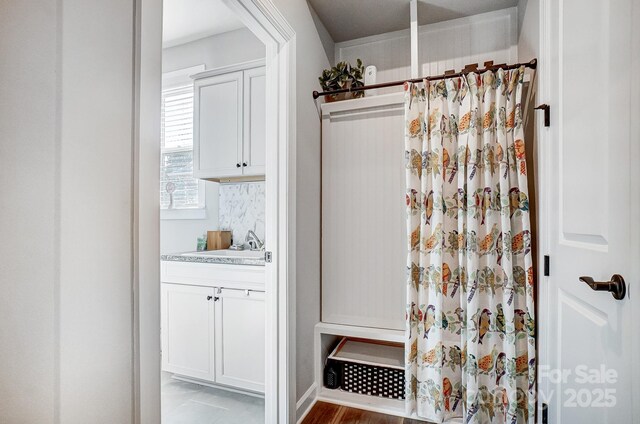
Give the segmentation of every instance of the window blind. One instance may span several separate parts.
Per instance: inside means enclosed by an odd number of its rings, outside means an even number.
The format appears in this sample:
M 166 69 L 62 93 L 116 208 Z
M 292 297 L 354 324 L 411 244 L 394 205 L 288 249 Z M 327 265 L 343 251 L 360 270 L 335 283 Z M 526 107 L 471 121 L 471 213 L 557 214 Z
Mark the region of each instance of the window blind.
M 161 129 L 161 165 L 160 194 L 161 208 L 166 209 L 170 208 L 171 197 L 167 189 L 168 183 L 174 183 L 174 188 L 172 209 L 187 209 L 200 207 L 199 198 L 199 185 L 198 180 L 193 178 L 193 83 L 181 86 L 162 90 Z

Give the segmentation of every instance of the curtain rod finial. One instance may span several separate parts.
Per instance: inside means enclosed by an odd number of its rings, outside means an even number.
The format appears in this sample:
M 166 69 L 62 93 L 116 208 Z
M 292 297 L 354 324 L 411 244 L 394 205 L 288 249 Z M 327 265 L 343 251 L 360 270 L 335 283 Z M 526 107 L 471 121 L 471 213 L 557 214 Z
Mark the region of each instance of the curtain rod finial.
M 316 99 L 319 97 L 319 92 L 317 91 L 313 91 L 313 98 Z

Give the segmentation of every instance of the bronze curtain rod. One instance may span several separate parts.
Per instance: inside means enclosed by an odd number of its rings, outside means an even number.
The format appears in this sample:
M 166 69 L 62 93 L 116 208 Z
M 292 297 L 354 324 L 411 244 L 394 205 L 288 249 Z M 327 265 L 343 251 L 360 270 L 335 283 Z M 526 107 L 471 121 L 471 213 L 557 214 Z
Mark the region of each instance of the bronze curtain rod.
M 313 91 L 313 98 L 316 99 L 321 96 L 350 92 L 389 87 L 402 85 L 406 82 L 417 83 L 425 80 L 430 81 L 457 77 L 468 74 L 472 72 L 479 73 L 485 72 L 491 70 L 495 70 L 502 69 L 507 70 L 516 69 L 522 66 L 532 69 L 536 69 L 537 65 L 537 59 L 533 59 L 529 62 L 521 63 L 510 65 L 501 64 L 499 65 L 487 65 L 485 62 L 485 69 L 476 69 L 478 67 L 468 66 L 462 71 L 455 73 L 447 73 L 440 75 L 414 79 L 390 82 L 352 88 L 348 88 L 323 92 Z

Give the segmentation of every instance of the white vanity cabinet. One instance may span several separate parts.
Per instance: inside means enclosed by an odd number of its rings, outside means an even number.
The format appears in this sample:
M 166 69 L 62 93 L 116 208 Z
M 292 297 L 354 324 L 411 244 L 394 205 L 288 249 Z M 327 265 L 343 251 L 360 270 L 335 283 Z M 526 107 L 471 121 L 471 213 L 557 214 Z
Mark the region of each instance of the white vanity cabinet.
M 264 267 L 258 266 L 195 263 L 174 261 L 161 261 L 161 307 L 162 369 L 178 376 L 255 392 L 264 393 L 265 367 L 265 312 Z
M 222 289 L 215 306 L 215 355 L 216 365 L 215 372 L 216 382 L 227 385 L 260 392 L 264 392 L 265 358 L 265 311 L 264 292 L 233 289 Z
M 265 152 L 265 125 L 266 117 L 265 94 L 265 69 L 263 60 L 235 66 L 205 71 L 192 76 L 194 80 L 194 128 L 193 132 L 194 164 L 194 177 L 202 179 L 212 180 L 254 177 L 264 176 Z
M 214 366 L 214 316 L 214 288 L 179 284 L 162 283 L 161 288 L 162 316 L 162 366 L 165 371 L 204 380 L 213 381 L 215 377 Z

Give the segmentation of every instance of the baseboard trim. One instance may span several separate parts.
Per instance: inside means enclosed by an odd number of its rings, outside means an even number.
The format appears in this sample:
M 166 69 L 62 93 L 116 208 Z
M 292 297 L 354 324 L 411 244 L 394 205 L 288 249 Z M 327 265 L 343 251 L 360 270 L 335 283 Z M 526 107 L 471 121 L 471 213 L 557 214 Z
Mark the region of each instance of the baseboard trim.
M 315 404 L 317 400 L 317 385 L 315 381 L 309 388 L 301 397 L 296 404 L 296 423 L 300 424 Z

